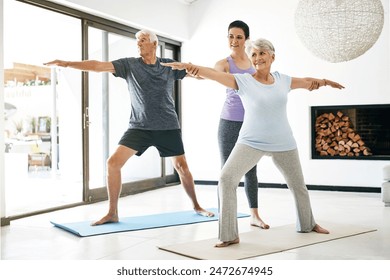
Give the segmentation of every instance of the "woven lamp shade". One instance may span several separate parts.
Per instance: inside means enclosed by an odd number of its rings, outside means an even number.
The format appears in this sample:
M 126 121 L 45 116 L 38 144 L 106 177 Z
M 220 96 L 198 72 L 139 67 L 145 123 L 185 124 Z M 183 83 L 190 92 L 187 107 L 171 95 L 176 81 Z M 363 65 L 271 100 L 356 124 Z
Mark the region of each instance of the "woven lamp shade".
M 301 0 L 298 4 L 295 15 L 295 27 L 298 36 L 306 47 L 317 57 L 333 63 L 347 61 L 354 59 L 362 55 L 375 44 L 381 33 L 384 22 L 384 12 L 382 4 L 380 0 Z

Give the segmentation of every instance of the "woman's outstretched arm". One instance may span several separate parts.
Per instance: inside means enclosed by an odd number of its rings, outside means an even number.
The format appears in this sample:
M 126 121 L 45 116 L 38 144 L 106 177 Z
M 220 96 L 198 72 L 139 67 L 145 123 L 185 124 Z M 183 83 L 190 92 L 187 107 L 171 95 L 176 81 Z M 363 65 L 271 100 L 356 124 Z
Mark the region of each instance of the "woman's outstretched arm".
M 189 63 L 175 62 L 170 63 L 160 63 L 164 66 L 170 67 L 175 70 L 186 70 L 189 75 L 196 77 L 201 77 L 207 79 L 213 80 L 227 87 L 238 90 L 238 86 L 235 79 L 233 75 L 229 73 L 219 72 L 212 68 L 200 66 Z
M 301 88 L 306 89 L 311 91 L 323 86 L 330 86 L 334 88 L 342 89 L 345 87 L 340 84 L 336 82 L 330 80 L 324 79 L 319 79 L 307 77 L 305 78 L 300 78 L 292 77 L 291 85 L 291 89 L 296 89 Z

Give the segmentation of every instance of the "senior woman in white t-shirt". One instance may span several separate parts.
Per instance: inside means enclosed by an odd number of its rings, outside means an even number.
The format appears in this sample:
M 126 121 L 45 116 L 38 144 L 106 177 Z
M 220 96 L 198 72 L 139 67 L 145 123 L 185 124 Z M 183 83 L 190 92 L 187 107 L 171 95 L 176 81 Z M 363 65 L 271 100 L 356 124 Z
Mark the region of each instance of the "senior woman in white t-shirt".
M 248 46 L 247 52 L 256 70 L 255 74 L 232 74 L 215 71 L 214 69 L 186 63 L 177 62 L 163 64 L 174 69 L 186 69 L 189 74 L 216 81 L 228 87 L 236 89 L 242 101 L 245 111 L 245 118 L 236 144 L 221 172 L 219 183 L 220 208 L 219 225 L 219 242 L 214 246 L 219 247 L 226 247 L 233 244 L 239 243 L 239 237 L 237 221 L 237 201 L 236 190 L 242 176 L 249 170 L 258 163 L 263 156 L 271 156 L 273 161 L 284 177 L 288 186 L 294 197 L 297 214 L 296 231 L 301 232 L 314 232 L 326 234 L 330 232 L 315 222 L 312 211 L 308 191 L 304 181 L 295 139 L 288 121 L 286 107 L 288 93 L 293 89 L 303 88 L 311 91 L 323 86 L 329 86 L 340 89 L 345 88 L 337 83 L 326 79 L 304 78 L 291 77 L 277 72 L 271 72 L 271 66 L 275 58 L 275 49 L 270 41 L 263 39 L 258 39 Z

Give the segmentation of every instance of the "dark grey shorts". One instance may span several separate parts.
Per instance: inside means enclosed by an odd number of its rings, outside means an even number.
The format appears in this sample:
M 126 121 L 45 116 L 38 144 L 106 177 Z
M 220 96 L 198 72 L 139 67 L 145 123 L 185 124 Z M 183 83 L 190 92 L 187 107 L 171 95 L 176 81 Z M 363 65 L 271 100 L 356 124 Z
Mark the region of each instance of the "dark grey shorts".
M 132 129 L 128 129 L 124 134 L 120 140 L 118 144 L 122 145 L 137 151 L 136 155 L 139 156 L 143 154 L 150 146 L 156 147 L 161 157 L 168 157 L 182 155 L 184 154 L 184 149 L 180 129 L 174 130 L 148 130 Z

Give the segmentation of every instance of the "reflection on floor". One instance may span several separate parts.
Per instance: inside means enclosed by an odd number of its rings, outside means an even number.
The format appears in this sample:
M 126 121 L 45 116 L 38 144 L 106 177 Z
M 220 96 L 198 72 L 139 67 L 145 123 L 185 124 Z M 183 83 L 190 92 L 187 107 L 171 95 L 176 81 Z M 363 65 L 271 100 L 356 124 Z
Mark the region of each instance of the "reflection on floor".
M 34 169 L 33 166 L 30 170 L 23 173 L 19 172 L 6 173 L 5 179 L 6 207 L 6 212 L 7 216 L 14 216 L 30 212 L 38 211 L 44 209 L 70 204 L 77 203 L 82 201 L 82 182 L 81 178 L 77 178 L 68 174 L 63 175 L 59 173 L 52 172 L 51 170 L 41 169 Z
M 91 237 L 81 238 L 54 227 L 48 221 L 59 220 L 73 222 L 100 218 L 107 209 L 107 201 L 90 205 L 82 206 L 12 221 L 11 226 L 1 227 L 1 258 L 7 260 L 188 260 L 188 258 L 158 249 L 158 245 L 170 244 L 218 237 L 217 222 L 204 223 L 148 230 L 118 233 Z M 317 221 L 331 221 L 337 223 L 348 223 L 354 225 L 364 225 L 378 229 L 374 232 L 323 243 L 274 254 L 252 258 L 258 260 L 390 260 L 390 207 L 385 207 L 378 193 L 358 193 L 315 191 L 310 191 L 313 210 Z M 190 201 L 180 185 L 121 198 L 120 203 L 120 215 L 125 216 L 147 215 L 156 213 L 178 211 L 191 209 Z M 295 210 L 291 194 L 287 189 L 259 189 L 260 214 L 271 227 L 295 223 Z M 206 208 L 217 207 L 216 186 L 197 186 L 197 195 L 202 206 Z M 238 212 L 249 213 L 244 190 L 240 187 L 238 191 Z M 254 230 L 249 224 L 249 218 L 243 218 L 239 220 L 239 232 Z

